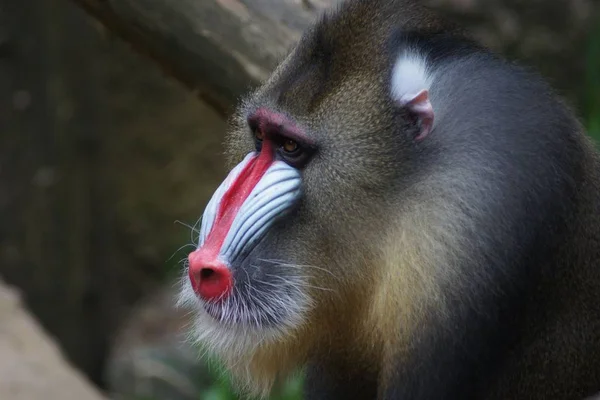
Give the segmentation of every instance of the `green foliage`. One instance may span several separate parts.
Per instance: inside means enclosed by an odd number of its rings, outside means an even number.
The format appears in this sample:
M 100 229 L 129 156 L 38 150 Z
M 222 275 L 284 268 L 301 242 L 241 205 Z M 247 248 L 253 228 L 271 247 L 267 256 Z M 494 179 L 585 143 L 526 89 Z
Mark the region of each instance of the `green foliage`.
M 586 71 L 586 89 L 585 108 L 587 129 L 590 135 L 600 142 L 600 20 L 596 26 L 590 37 L 586 59 L 587 64 Z
M 198 394 L 198 400 L 242 400 L 236 394 L 229 376 L 219 362 L 213 359 L 208 359 L 206 362 L 212 375 L 214 384 L 209 388 Z M 303 374 L 298 374 L 293 376 L 287 381 L 275 388 L 269 400 L 302 400 L 302 392 Z

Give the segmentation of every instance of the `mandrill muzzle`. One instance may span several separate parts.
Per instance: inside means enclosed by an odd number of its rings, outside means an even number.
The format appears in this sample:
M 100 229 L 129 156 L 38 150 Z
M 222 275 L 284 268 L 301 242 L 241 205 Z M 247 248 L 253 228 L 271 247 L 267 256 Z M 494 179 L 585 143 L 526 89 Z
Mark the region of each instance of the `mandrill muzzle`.
M 229 174 L 213 195 L 204 212 L 200 231 L 198 248 L 188 256 L 189 267 L 188 274 L 194 291 L 204 301 L 218 301 L 226 298 L 234 287 L 234 268 L 256 245 L 274 223 L 292 209 L 301 195 L 301 175 L 297 169 L 278 159 L 272 142 L 264 140 L 259 152 L 250 152 Z

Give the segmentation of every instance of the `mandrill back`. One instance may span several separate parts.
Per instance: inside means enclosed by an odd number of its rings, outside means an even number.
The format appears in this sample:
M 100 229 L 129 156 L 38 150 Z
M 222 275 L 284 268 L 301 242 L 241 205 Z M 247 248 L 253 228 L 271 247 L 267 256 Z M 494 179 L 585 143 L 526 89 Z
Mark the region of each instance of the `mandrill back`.
M 579 165 L 580 175 L 574 178 L 573 208 L 567 215 L 562 233 L 555 238 L 555 247 L 549 252 L 547 261 L 535 266 L 537 275 L 524 299 L 515 342 L 508 350 L 500 370 L 492 382 L 489 399 L 525 398 L 530 399 L 582 399 L 600 392 L 600 308 L 597 298 L 600 286 L 600 166 L 596 148 L 583 136 L 580 140 L 581 152 L 572 160 Z
M 558 399 L 581 399 L 600 391 L 600 218 L 600 156 L 574 114 L 539 75 L 490 52 L 413 0 L 349 0 L 317 22 L 263 85 L 243 99 L 233 119 L 226 146 L 231 171 L 204 210 L 197 249 L 190 254 L 182 282 L 181 301 L 196 313 L 195 338 L 223 361 L 242 390 L 266 396 L 275 381 L 304 366 L 307 370 L 306 399 Z

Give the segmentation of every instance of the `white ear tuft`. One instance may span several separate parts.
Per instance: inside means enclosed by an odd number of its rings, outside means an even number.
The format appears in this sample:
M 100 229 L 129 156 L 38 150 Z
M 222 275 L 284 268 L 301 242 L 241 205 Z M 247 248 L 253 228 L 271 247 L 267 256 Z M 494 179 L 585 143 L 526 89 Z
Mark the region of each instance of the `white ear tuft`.
M 425 59 L 416 53 L 407 51 L 399 55 L 393 68 L 391 84 L 391 90 L 392 98 L 404 104 L 423 90 L 429 90 L 431 83 L 431 77 L 429 73 Z
M 432 77 L 429 73 L 425 59 L 417 54 L 410 52 L 404 52 L 398 58 L 392 72 L 391 89 L 392 98 L 402 106 L 407 107 L 419 117 L 421 130 L 416 139 L 419 140 L 425 137 L 429 133 L 432 128 L 434 117 L 433 108 L 429 99 L 429 90 L 431 85 Z

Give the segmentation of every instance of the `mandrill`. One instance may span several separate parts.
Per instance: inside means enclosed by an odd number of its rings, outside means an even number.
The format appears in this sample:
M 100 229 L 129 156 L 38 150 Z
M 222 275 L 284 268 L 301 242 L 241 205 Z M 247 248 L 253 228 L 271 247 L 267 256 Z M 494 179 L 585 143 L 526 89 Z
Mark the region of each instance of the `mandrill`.
M 306 372 L 305 398 L 311 400 L 469 400 L 579 400 L 600 391 L 600 157 L 575 115 L 538 74 L 495 55 L 414 0 L 348 0 L 335 10 L 324 14 L 305 34 L 268 80 L 242 100 L 233 118 L 226 145 L 231 171 L 213 195 L 202 216 L 198 246 L 188 257 L 179 302 L 195 311 L 194 338 L 224 362 L 242 392 L 267 397 L 274 382 L 303 367 Z

